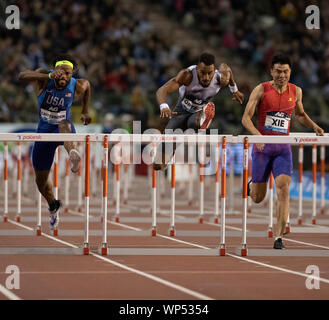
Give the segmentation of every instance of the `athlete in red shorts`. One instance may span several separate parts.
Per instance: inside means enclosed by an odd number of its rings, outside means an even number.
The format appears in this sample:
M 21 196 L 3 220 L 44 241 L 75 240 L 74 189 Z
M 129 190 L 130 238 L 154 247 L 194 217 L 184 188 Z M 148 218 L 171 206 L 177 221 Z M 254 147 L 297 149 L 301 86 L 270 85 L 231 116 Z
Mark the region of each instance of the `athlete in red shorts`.
M 273 57 L 271 67 L 271 75 L 274 80 L 262 83 L 255 87 L 251 94 L 243 115 L 242 122 L 243 126 L 253 135 L 289 135 L 292 111 L 295 111 L 295 115 L 300 123 L 307 127 L 311 127 L 317 135 L 323 135 L 325 131 L 311 120 L 304 110 L 302 100 L 302 89 L 289 82 L 291 71 L 291 63 L 289 57 L 284 54 L 278 54 Z M 282 144 L 265 144 L 261 143 L 253 146 L 252 157 L 252 182 L 249 187 L 249 194 L 255 203 L 259 203 L 264 199 L 267 189 L 267 182 L 271 171 L 274 175 L 277 196 L 276 211 L 277 217 L 276 236 L 274 244 L 274 249 L 285 249 L 282 240 L 289 212 L 289 186 L 291 181 L 292 163 L 292 157 L 290 145 Z M 257 108 L 258 115 L 258 126 L 256 128 L 251 120 Z

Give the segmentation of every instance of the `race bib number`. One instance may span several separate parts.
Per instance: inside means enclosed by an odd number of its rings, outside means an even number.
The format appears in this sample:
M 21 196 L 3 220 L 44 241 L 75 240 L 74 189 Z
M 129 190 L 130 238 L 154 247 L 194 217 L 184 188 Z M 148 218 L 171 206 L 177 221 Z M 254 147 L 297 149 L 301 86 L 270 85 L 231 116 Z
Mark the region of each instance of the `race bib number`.
M 265 122 L 264 129 L 270 131 L 280 133 L 288 133 L 290 122 L 290 118 L 289 114 L 283 112 L 279 112 L 273 111 L 275 112 L 267 112 Z
M 201 100 L 195 99 L 197 100 L 192 101 L 186 98 L 185 97 L 182 101 L 182 104 L 185 109 L 192 112 L 196 112 L 202 110 L 206 103 L 205 103 Z
M 57 112 L 52 112 L 52 111 L 41 108 L 40 113 L 41 118 L 45 121 L 51 124 L 59 124 L 60 122 L 61 121 L 66 119 L 66 110 L 61 111 Z

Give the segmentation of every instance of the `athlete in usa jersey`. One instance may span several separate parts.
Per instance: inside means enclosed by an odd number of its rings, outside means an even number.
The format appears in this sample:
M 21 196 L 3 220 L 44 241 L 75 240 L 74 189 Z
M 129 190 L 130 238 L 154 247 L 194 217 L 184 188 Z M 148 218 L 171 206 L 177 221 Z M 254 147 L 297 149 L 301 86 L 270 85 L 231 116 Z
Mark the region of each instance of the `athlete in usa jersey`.
M 313 128 L 317 135 L 323 135 L 325 131 L 311 120 L 304 110 L 302 100 L 302 90 L 289 82 L 291 71 L 291 63 L 289 57 L 284 54 L 278 54 L 273 57 L 271 67 L 271 71 L 272 81 L 259 84 L 252 92 L 243 115 L 242 123 L 249 132 L 254 135 L 289 135 L 290 126 L 293 110 L 299 122 L 305 126 Z M 249 188 L 249 194 L 254 202 L 258 203 L 262 201 L 265 197 L 267 189 L 267 183 L 270 173 L 272 172 L 275 180 L 277 199 L 277 217 L 276 238 L 274 244 L 274 249 L 283 249 L 282 237 L 284 233 L 289 212 L 289 187 L 291 179 L 292 165 L 292 157 L 290 145 L 284 144 L 265 144 L 262 143 L 253 145 L 252 158 L 252 179 Z M 258 114 L 258 126 L 256 128 L 251 120 L 257 108 Z
M 221 64 L 217 70 L 215 67 L 215 57 L 208 53 L 203 53 L 200 57 L 197 65 L 194 65 L 180 71 L 175 77 L 171 79 L 158 89 L 156 94 L 158 102 L 160 106 L 160 118 L 170 118 L 165 128 L 165 132 L 177 129 L 185 130 L 190 129 L 197 131 L 200 129 L 207 129 L 211 121 L 215 114 L 215 106 L 210 100 L 219 92 L 220 88 L 229 85 L 230 89 L 233 94 L 233 100 L 242 104 L 243 100 L 243 94 L 238 91 L 232 72 L 229 66 L 225 64 Z M 165 144 L 159 144 L 153 166 L 154 170 L 162 170 L 166 168 L 169 161 L 175 151 L 175 143 L 172 149 L 167 152 L 170 147 L 165 147 Z M 179 99 L 177 104 L 172 112 L 166 102 L 167 94 L 179 90 Z
M 76 80 L 72 75 L 76 65 L 72 57 L 67 55 L 57 56 L 54 62 L 54 70 L 49 71 L 42 69 L 38 69 L 34 71 L 27 70 L 19 73 L 19 80 L 33 83 L 36 91 L 38 101 L 39 121 L 37 132 L 42 133 L 76 133 L 75 129 L 70 120 L 70 109 L 74 99 L 78 97 L 82 98 L 82 106 L 81 121 L 86 125 L 90 123 L 91 119 L 88 113 L 88 103 L 90 95 L 90 85 L 88 81 L 84 79 L 80 79 Z M 57 227 L 58 223 L 58 210 L 61 205 L 60 201 L 54 197 L 51 184 L 48 178 L 53 161 L 55 151 L 58 146 L 63 144 L 69 155 L 72 172 L 77 172 L 81 158 L 76 148 L 76 144 L 72 142 L 35 142 L 32 154 L 32 161 L 35 172 L 37 185 L 40 192 L 48 202 L 50 214 L 50 225 L 52 229 Z

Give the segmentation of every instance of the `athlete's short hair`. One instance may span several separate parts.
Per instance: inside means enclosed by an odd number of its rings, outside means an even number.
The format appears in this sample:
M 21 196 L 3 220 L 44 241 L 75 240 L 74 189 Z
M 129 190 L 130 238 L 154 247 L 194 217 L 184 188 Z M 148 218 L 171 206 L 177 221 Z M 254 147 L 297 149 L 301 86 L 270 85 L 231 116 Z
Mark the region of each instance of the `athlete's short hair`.
M 199 62 L 198 63 L 204 62 L 203 63 L 208 66 L 214 64 L 215 64 L 215 56 L 209 53 L 204 52 L 204 54 L 203 52 L 199 58 Z
M 64 60 L 66 60 L 70 61 L 73 65 L 73 71 L 76 71 L 78 66 L 76 61 L 71 55 L 64 53 L 60 53 L 62 54 L 55 55 L 57 56 L 53 59 L 52 64 L 55 67 L 56 62 Z
M 291 69 L 292 66 L 291 61 L 289 57 L 286 53 L 281 52 L 276 54 L 272 57 L 271 68 L 273 68 L 274 64 L 288 64 Z

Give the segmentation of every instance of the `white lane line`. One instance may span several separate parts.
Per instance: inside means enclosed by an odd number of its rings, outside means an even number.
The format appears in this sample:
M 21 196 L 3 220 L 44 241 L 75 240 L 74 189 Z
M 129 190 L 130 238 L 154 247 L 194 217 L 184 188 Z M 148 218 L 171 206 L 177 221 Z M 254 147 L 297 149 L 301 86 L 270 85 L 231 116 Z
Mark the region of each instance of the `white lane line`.
M 226 253 L 226 255 L 237 259 L 243 260 L 250 263 L 256 264 L 276 270 L 296 275 L 308 278 L 311 275 L 284 268 L 278 267 L 264 263 L 259 262 L 251 259 L 250 258 L 246 258 L 235 255 L 234 254 Z M 200 247 L 204 249 L 211 249 L 211 248 L 188 242 L 173 238 L 165 236 L 159 235 L 160 236 L 167 239 L 174 241 L 181 242 L 186 244 L 192 246 Z M 314 279 L 324 282 L 329 284 L 329 280 L 324 278 L 316 277 L 314 275 Z M 311 245 L 313 244 L 308 244 Z
M 41 235 L 52 240 L 56 240 L 58 242 L 73 248 L 80 248 L 77 246 L 67 242 L 60 239 L 54 238 L 54 237 L 47 234 L 43 232 L 42 231 Z M 33 231 L 34 229 L 20 223 L 14 221 L 10 219 L 8 219 L 9 222 L 15 225 L 19 226 L 28 230 L 29 230 Z
M 116 225 L 122 227 L 136 231 L 141 231 L 143 230 L 135 227 L 134 227 L 126 225 L 112 221 L 109 221 L 108 219 L 107 223 L 110 224 Z M 70 212 L 75 215 L 83 216 L 84 218 L 84 214 L 80 213 L 77 211 L 76 211 L 69 209 L 69 213 Z M 91 219 L 92 218 L 97 218 L 93 215 L 89 215 Z
M 202 300 L 215 300 L 208 296 L 204 295 L 200 293 L 174 283 L 163 279 L 153 275 L 147 273 L 134 268 L 129 267 L 125 265 L 108 258 L 104 257 L 93 252 L 90 252 L 90 256 L 91 255 L 99 259 L 112 264 L 120 268 L 131 272 L 147 278 L 161 284 L 179 291 L 196 298 Z M 68 245 L 68 246 L 78 248 L 78 247 L 70 243 L 61 240 L 49 235 L 42 233 L 42 235 L 57 242 Z M 33 229 L 22 224 L 8 219 L 9 222 L 27 229 L 32 230 Z
M 208 250 L 211 249 L 211 248 L 196 244 L 189 242 L 184 241 L 179 239 L 177 239 L 163 235 L 159 234 L 157 234 L 157 236 L 167 239 L 181 243 L 189 245 L 193 245 L 193 246 Z
M 282 238 L 286 241 L 289 241 L 297 243 L 302 244 L 309 246 L 311 246 L 325 249 L 329 249 L 329 247 L 327 246 L 320 245 L 314 244 L 309 243 L 295 240 L 294 239 Z
M 225 227 L 226 229 L 230 229 L 240 231 L 242 231 L 242 229 L 240 228 L 227 225 Z M 210 222 L 204 221 L 204 225 L 205 224 L 211 225 L 219 227 L 222 225 L 220 224 L 221 223 L 217 224 Z M 249 231 L 248 229 L 247 231 Z
M 210 297 L 189 289 L 158 277 L 144 272 L 127 266 L 105 257 L 91 252 L 90 254 L 106 262 L 108 262 L 116 266 L 140 275 L 147 278 L 164 285 L 177 290 L 201 300 L 214 300 L 214 299 Z
M 6 297 L 11 300 L 22 300 L 22 299 L 6 288 L 4 287 L 0 284 L 0 293 L 1 293 Z
M 284 268 L 271 265 L 246 258 L 232 254 L 226 253 L 228 256 L 242 260 L 248 262 L 259 265 L 261 266 L 270 268 L 276 270 L 292 274 L 300 276 L 307 278 L 311 276 L 310 274 L 299 272 Z M 327 279 L 322 278 L 311 275 L 313 279 L 329 284 L 329 280 Z
M 247 258 L 242 257 L 232 254 L 227 253 L 225 254 L 231 257 L 255 264 L 262 265 L 260 266 L 266 267 L 288 273 L 301 276 L 306 278 L 310 276 L 309 274 L 306 274 L 288 269 L 274 266 L 275 265 L 271 265 L 263 263 Z M 315 279 L 329 284 L 329 280 L 327 279 L 316 277 L 312 277 Z M 93 253 L 92 254 L 100 258 L 111 261 L 113 261 L 102 256 L 97 255 Z M 193 246 L 200 246 L 193 243 L 186 242 L 184 243 Z M 170 238 L 172 237 L 166 237 L 169 239 L 173 241 L 178 241 L 180 242 L 181 240 Z M 207 249 L 211 249 L 212 248 L 206 247 L 203 248 Z M 55 242 L 59 239 L 54 238 Z M 209 298 L 207 299 L 211 299 L 213 298 Z M 314 244 L 309 244 L 312 245 Z
M 229 225 L 225 225 L 226 229 L 230 229 L 239 231 L 243 230 L 241 228 L 235 227 Z M 209 225 L 215 226 L 219 228 L 221 225 L 220 223 L 216 224 L 211 222 L 205 221 L 202 223 Z M 181 219 L 187 219 L 191 217 L 187 217 L 181 214 L 176 214 L 175 217 Z M 161 214 L 170 216 L 172 214 L 170 213 L 161 213 Z M 248 229 L 247 231 L 249 231 Z

